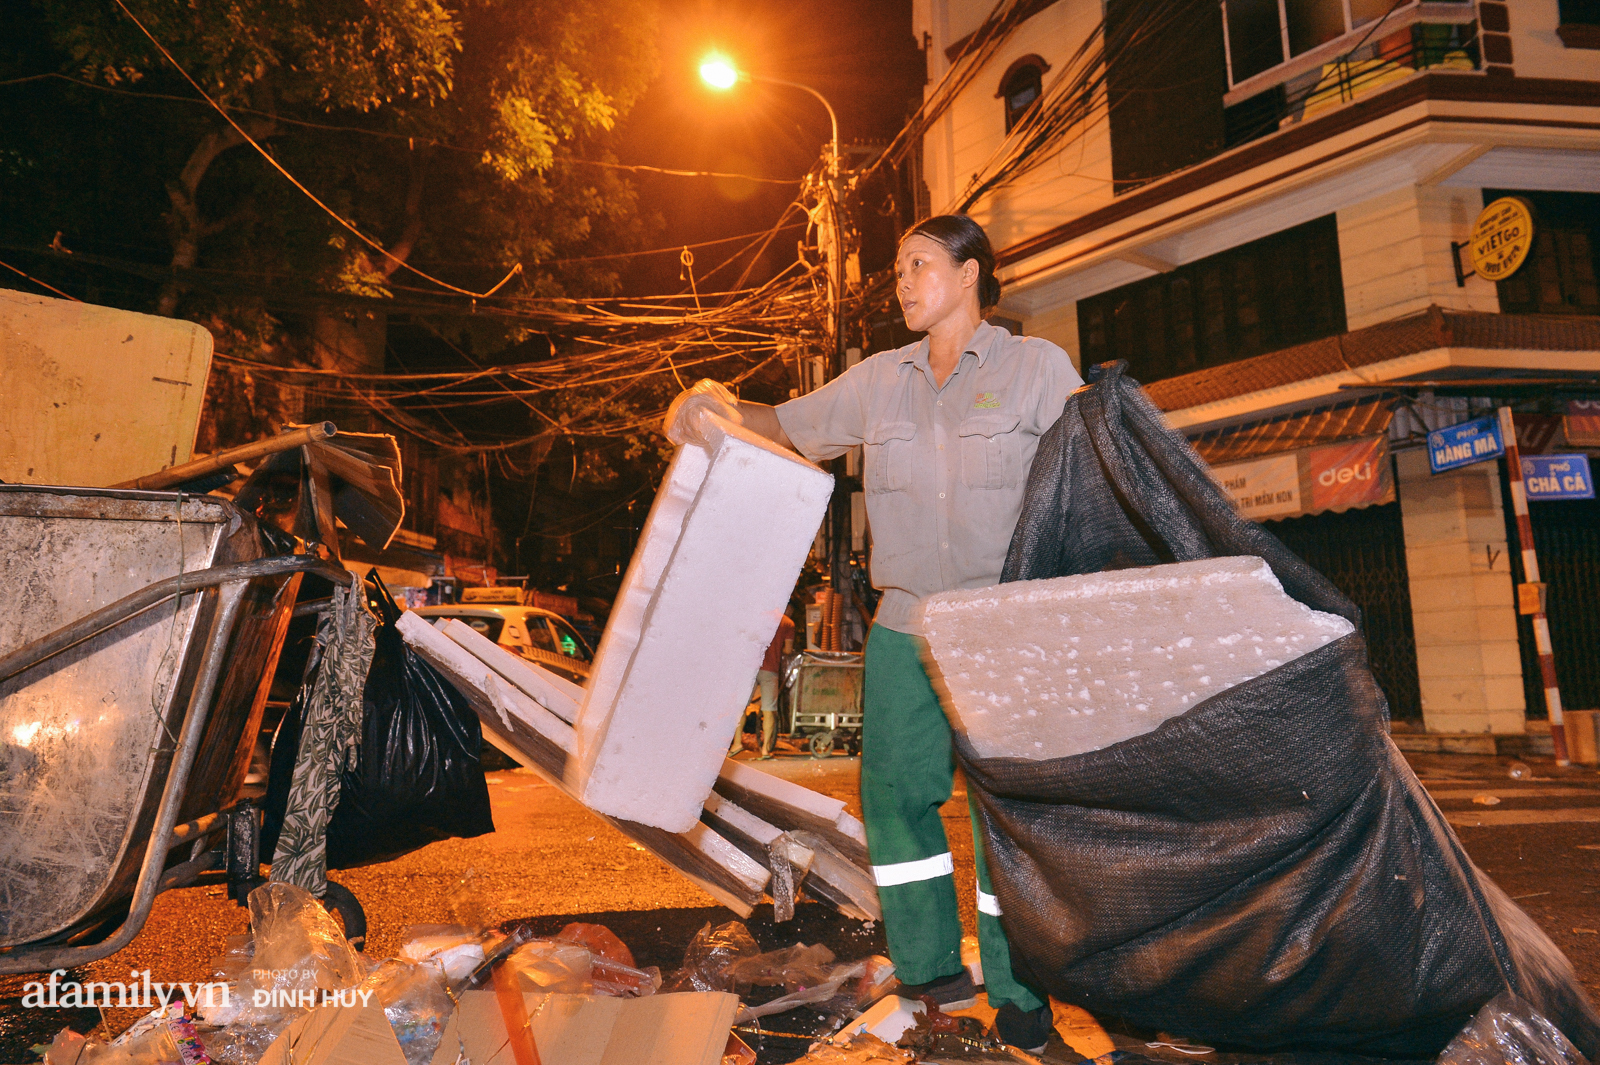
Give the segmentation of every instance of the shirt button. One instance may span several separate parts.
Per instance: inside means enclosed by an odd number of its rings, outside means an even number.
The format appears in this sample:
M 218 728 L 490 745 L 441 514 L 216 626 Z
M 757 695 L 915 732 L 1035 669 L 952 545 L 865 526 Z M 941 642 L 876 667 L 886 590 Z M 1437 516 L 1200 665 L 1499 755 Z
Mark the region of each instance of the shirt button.
M 944 542 L 942 545 L 943 548 L 948 549 L 949 545 L 948 542 Z
M 941 445 L 937 445 L 937 450 L 942 451 L 944 450 L 944 445 L 940 444 Z
M 943 406 L 943 402 L 941 401 L 937 401 L 936 404 L 937 407 L 941 407 Z
M 944 499 L 946 494 L 943 492 L 939 493 L 939 499 Z

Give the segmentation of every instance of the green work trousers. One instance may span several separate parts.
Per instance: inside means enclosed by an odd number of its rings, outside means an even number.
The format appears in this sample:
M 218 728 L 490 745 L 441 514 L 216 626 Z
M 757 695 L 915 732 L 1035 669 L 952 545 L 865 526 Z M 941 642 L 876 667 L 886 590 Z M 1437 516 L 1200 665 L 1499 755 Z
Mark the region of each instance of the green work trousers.
M 920 660 L 921 639 L 874 624 L 867 645 L 865 660 L 861 790 L 869 850 L 883 911 L 890 956 L 902 983 L 921 984 L 959 973 L 961 931 L 951 855 L 939 809 L 952 796 L 954 767 L 951 728 Z M 1043 1006 L 1045 997 L 1020 983 L 1012 974 L 1010 951 L 986 865 L 976 813 L 970 798 L 976 863 L 979 941 L 989 1004 L 994 1008 L 1008 1002 L 1025 1011 Z

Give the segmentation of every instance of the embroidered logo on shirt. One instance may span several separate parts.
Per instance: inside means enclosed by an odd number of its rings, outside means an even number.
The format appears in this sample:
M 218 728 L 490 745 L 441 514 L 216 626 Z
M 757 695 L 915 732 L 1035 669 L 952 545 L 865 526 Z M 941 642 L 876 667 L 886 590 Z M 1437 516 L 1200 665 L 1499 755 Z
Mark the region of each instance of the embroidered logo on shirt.
M 1001 404 L 996 392 L 981 392 L 977 394 L 974 405 L 974 409 L 992 409 L 999 408 Z

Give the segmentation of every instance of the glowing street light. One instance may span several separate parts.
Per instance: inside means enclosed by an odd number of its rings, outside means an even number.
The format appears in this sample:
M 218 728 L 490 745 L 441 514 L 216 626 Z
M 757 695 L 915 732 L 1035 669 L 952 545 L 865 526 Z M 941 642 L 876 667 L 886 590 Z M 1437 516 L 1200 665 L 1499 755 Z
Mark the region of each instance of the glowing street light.
M 731 89 L 740 79 L 740 73 L 729 59 L 714 54 L 707 57 L 699 69 L 701 77 L 709 86 L 721 90 Z
M 820 92 L 803 84 L 752 74 L 738 69 L 730 59 L 717 53 L 711 53 L 706 56 L 699 68 L 700 77 L 708 86 L 720 90 L 728 90 L 741 81 L 758 82 L 797 89 L 807 93 L 819 101 L 827 111 L 830 120 L 831 130 L 829 165 L 831 170 L 836 170 L 839 158 L 837 117 L 830 103 Z

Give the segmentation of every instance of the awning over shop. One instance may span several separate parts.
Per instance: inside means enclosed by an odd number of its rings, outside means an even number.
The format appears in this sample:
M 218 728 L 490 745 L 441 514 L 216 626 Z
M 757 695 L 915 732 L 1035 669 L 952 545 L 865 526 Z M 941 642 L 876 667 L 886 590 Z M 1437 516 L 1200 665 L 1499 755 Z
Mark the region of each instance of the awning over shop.
M 1341 442 L 1357 437 L 1387 433 L 1397 400 L 1390 396 L 1357 400 L 1263 421 L 1208 432 L 1190 438 L 1192 444 L 1205 460 L 1214 466 L 1265 455 Z
M 1244 516 L 1257 520 L 1284 518 L 1394 502 L 1395 490 L 1388 455 L 1387 433 L 1396 400 L 1391 397 L 1342 404 L 1198 436 L 1191 441 Z

